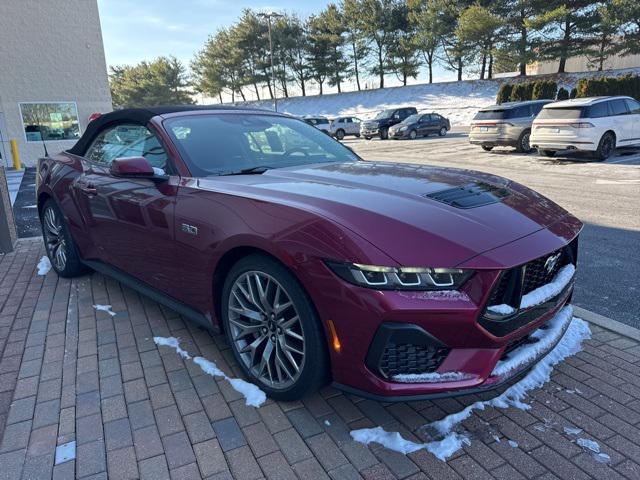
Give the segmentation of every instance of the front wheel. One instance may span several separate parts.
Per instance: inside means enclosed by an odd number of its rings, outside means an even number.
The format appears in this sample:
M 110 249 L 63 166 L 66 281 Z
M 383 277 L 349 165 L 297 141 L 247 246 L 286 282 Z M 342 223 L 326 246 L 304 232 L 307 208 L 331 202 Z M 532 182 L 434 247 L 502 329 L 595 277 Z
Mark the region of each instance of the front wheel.
M 411 140 L 415 140 L 417 137 L 417 131 L 412 129 L 409 133 L 409 137 Z
M 74 277 L 82 274 L 88 271 L 87 267 L 81 262 L 76 246 L 67 226 L 61 211 L 55 202 L 51 198 L 44 203 L 41 212 L 41 224 L 44 242 L 46 251 L 53 268 L 59 276 L 66 278 Z
M 443 137 L 444 136 L 447 134 L 447 128 L 445 127 L 441 127 L 439 131 L 439 136 Z
M 386 129 L 381 129 L 379 135 L 381 140 L 386 140 L 388 137 L 388 129 L 384 128 Z
M 234 355 L 244 373 L 273 399 L 287 401 L 299 399 L 309 392 L 315 391 L 325 382 L 327 375 L 327 358 L 325 337 L 314 309 L 303 288 L 287 269 L 271 258 L 255 253 L 240 260 L 233 266 L 226 279 L 222 296 L 222 317 L 223 325 Z
M 485 151 L 491 151 L 493 148 L 493 146 L 489 145 L 481 145 L 481 148 Z
M 610 132 L 606 132 L 601 138 L 597 149 L 594 153 L 594 158 L 600 161 L 603 161 L 611 157 L 615 149 L 615 139 L 614 135 Z
M 370 136 L 364 136 L 365 140 L 371 140 L 372 137 Z

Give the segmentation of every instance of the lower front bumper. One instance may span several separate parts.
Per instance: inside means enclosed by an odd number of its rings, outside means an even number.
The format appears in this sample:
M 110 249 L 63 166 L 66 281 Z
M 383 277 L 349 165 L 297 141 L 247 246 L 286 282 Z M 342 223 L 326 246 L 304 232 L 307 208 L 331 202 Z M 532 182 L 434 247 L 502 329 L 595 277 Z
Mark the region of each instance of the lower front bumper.
M 386 402 L 417 401 L 446 398 L 487 392 L 517 381 L 523 377 L 561 341 L 573 318 L 573 307 L 565 306 L 555 311 L 554 315 L 544 323 L 543 327 L 556 324 L 554 328 L 548 328 L 549 332 L 543 335 L 553 335 L 552 339 L 542 336 L 538 341 L 546 345 L 536 350 L 534 355 L 513 366 L 506 374 L 501 372 L 505 370 L 504 365 L 509 362 L 495 362 L 490 374 L 485 378 L 465 379 L 457 382 L 453 381 L 438 383 L 409 384 L 415 392 L 416 386 L 420 391 L 416 393 L 404 394 L 398 394 L 374 393 L 334 382 L 333 386 L 346 392 L 374 400 Z M 499 350 L 500 358 L 507 347 Z M 535 342 L 531 348 L 535 349 Z

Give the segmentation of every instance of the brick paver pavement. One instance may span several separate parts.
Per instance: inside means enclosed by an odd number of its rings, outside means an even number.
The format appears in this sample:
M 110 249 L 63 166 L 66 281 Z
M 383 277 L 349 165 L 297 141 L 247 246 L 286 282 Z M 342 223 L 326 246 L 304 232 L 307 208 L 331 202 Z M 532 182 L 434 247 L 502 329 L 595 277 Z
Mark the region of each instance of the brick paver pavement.
M 525 479 L 640 478 L 640 345 L 635 341 L 592 324 L 593 338 L 584 344 L 584 350 L 555 368 L 552 381 L 529 396 L 530 410 L 488 408 L 475 413 L 462 424 L 472 442 L 444 463 L 423 449 L 404 456 L 373 443 L 369 448 L 350 439 L 350 429 L 379 426 L 415 441 L 428 441 L 423 426 L 480 398 L 475 396 L 447 400 L 386 404 L 346 395 L 328 386 L 305 401 L 288 403 L 268 401 L 259 408 L 247 407 L 243 398 L 222 379 L 212 379 L 190 360 L 183 360 L 173 349 L 155 346 L 152 336 L 179 336 L 182 348 L 216 362 L 228 375 L 241 375 L 224 340 L 182 320 L 177 314 L 98 274 L 71 280 L 61 279 L 51 272 L 43 278 L 36 275 L 36 265 L 44 250 L 39 240 L 23 240 L 13 254 L 0 256 L 0 432 L 5 429 L 0 448 L 0 479 L 40 478 L 215 478 L 352 479 L 416 479 L 490 478 Z M 610 458 L 610 463 L 597 463 L 592 452 L 576 443 L 578 437 L 595 440 Z M 55 447 L 75 441 L 76 459 L 54 465 Z M 111 304 L 116 317 L 94 310 L 92 304 Z M 583 430 L 577 436 L 564 428 Z

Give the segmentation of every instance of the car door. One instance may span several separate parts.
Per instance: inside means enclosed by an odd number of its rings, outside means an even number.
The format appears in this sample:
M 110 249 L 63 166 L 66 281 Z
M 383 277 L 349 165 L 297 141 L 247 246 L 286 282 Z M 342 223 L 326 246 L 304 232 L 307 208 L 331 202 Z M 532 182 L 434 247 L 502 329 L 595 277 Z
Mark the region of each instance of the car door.
M 640 144 L 640 103 L 634 99 L 625 99 L 629 112 L 628 114 L 629 122 L 628 122 L 631 127 L 633 133 L 630 137 L 629 141 L 630 140 L 629 144 Z
M 630 139 L 637 135 L 634 134 L 630 120 L 629 111 L 626 104 L 625 99 L 617 99 L 613 99 L 609 101 L 609 111 L 610 115 L 609 119 L 612 123 L 616 134 L 616 145 L 630 145 Z
M 429 114 L 423 114 L 419 119 L 417 125 L 417 133 L 422 136 L 427 136 L 430 132 L 430 127 L 431 115 Z
M 97 135 L 85 154 L 83 160 L 84 173 L 74 182 L 74 189 L 90 236 L 99 253 L 100 260 L 111 265 L 168 294 L 176 274 L 170 266 L 175 264 L 174 221 L 175 201 L 179 180 L 164 147 L 156 135 L 144 126 L 124 123 L 107 127 Z M 109 168 L 117 157 L 144 156 L 159 173 L 165 173 L 169 176 L 164 182 L 148 178 L 116 177 L 111 174 Z
M 354 127 L 354 123 L 351 117 L 348 117 L 344 119 L 344 125 L 345 133 L 349 135 L 352 135 L 356 133 L 356 131 Z

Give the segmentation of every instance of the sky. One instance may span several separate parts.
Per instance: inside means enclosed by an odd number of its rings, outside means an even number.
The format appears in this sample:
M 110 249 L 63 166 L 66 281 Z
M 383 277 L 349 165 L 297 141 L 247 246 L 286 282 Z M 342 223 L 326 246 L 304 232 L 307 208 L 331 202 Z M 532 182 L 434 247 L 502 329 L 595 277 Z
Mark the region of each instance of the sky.
M 98 0 L 107 65 L 133 64 L 143 60 L 150 60 L 162 55 L 173 55 L 187 65 L 197 51 L 202 48 L 208 36 L 219 28 L 233 24 L 241 14 L 244 7 L 256 10 L 295 12 L 302 16 L 318 12 L 328 4 L 330 0 L 278 0 L 276 4 L 271 0 L 232 1 L 226 0 Z

